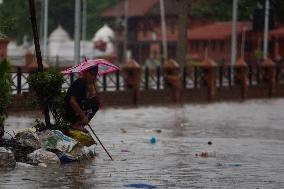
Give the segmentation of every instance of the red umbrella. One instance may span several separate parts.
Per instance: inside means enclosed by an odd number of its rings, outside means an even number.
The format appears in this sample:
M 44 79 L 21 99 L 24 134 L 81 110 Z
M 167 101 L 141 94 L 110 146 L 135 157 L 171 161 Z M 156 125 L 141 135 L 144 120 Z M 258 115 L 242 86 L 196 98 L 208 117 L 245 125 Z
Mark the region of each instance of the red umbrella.
M 98 75 L 101 75 L 113 72 L 119 70 L 119 68 L 115 65 L 104 59 L 94 59 L 92 60 L 85 58 L 83 62 L 82 63 L 69 68 L 61 72 L 64 74 L 79 73 L 89 69 L 93 67 L 98 66 Z

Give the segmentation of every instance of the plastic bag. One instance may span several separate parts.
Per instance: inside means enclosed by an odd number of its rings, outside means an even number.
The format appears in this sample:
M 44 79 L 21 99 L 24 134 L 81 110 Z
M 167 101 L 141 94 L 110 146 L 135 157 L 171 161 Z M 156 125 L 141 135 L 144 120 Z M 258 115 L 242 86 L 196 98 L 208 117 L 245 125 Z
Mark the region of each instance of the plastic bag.
M 41 137 L 43 141 L 43 143 L 42 147 L 45 149 L 49 149 L 53 150 L 53 149 L 57 150 L 61 152 L 70 152 L 78 142 L 72 138 L 69 137 L 63 134 L 61 131 L 57 130 L 53 130 L 49 132 L 44 133 L 45 137 L 43 136 Z
M 45 150 L 41 148 L 41 149 L 36 150 L 33 152 L 29 154 L 28 153 L 28 157 L 32 162 L 34 164 L 44 163 L 48 164 L 55 163 L 60 163 L 59 159 L 56 154 L 53 153 Z
M 87 133 L 81 132 L 83 131 L 75 130 L 70 130 L 68 134 L 68 136 L 76 140 L 82 144 L 82 145 L 86 146 L 90 146 L 96 144 L 96 143 L 91 136 Z

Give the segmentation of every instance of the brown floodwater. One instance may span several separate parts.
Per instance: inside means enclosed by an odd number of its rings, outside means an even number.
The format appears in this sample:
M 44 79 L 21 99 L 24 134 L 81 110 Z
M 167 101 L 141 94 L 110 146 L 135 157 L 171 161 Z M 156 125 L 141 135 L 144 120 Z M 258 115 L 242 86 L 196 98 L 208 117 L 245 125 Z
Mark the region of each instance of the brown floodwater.
M 7 171 L 0 171 L 0 189 L 12 188 L 22 188 L 26 189 L 37 188 L 92 188 L 96 189 L 113 188 L 128 188 L 124 185 L 142 183 L 162 188 L 239 188 L 247 189 L 266 188 L 284 188 L 284 99 L 273 99 L 271 100 L 256 100 L 241 102 L 232 102 L 196 105 L 160 106 L 132 108 L 111 108 L 100 111 L 92 121 L 97 134 L 115 160 L 111 162 L 101 146 L 97 146 L 96 151 L 98 155 L 94 160 L 77 163 L 73 163 L 43 167 L 27 167 L 20 165 L 13 170 Z M 10 131 L 29 127 L 33 122 L 36 114 L 25 113 L 24 115 L 20 114 L 11 115 L 6 123 L 6 129 Z M 202 152 L 209 152 L 209 158 L 195 156 Z M 151 137 L 156 137 L 157 143 L 152 145 L 150 142 Z M 207 145 L 210 140 L 213 145 Z

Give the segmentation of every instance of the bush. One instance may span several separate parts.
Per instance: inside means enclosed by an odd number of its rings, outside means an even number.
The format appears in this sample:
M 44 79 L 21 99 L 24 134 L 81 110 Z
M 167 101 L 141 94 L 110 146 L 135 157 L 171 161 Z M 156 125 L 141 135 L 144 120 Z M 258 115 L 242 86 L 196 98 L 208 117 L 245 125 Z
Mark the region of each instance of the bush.
M 12 80 L 11 75 L 9 72 L 11 71 L 10 62 L 6 59 L 4 59 L 0 64 L 0 95 L 1 93 L 0 100 L 0 137 L 2 137 L 4 130 L 4 122 L 7 117 L 7 113 L 6 110 L 7 106 L 11 99 L 11 92 Z
M 41 72 L 36 72 L 30 75 L 28 79 L 28 83 L 31 89 L 35 94 L 37 98 L 36 104 L 42 107 L 46 107 L 47 106 L 51 113 L 55 121 L 54 125 L 47 125 L 50 123 L 50 119 L 47 123 L 40 122 L 38 119 L 36 122 L 36 127 L 40 130 L 49 127 L 49 129 L 53 129 L 66 130 L 68 127 L 68 125 L 64 119 L 64 93 L 62 93 L 62 86 L 65 80 L 63 75 L 58 68 L 52 68 L 47 71 Z

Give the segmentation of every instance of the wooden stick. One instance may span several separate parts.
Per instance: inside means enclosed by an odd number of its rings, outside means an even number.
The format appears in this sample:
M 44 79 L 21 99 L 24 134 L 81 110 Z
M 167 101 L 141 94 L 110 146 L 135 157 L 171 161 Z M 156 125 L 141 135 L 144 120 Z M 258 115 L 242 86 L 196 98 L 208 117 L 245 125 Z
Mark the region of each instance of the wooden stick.
M 113 162 L 113 159 L 102 143 L 98 137 L 95 133 L 91 126 L 88 124 L 87 124 L 92 132 L 95 136 L 105 151 L 108 155 Z

